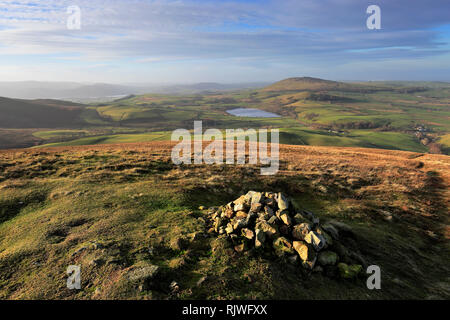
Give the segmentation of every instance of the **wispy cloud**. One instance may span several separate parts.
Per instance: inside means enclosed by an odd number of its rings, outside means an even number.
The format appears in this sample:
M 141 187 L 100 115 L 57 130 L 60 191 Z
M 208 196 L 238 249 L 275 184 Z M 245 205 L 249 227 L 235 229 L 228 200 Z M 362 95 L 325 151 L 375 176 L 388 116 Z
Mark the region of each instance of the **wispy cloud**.
M 338 66 L 374 62 L 381 63 L 385 60 L 411 60 L 448 55 L 450 30 L 444 27 L 450 24 L 450 3 L 446 0 L 434 0 L 432 4 L 419 0 L 378 0 L 377 4 L 382 8 L 382 30 L 368 31 L 365 25 L 366 15 L 365 10 L 372 1 L 346 0 L 223 1 L 210 1 L 188 0 L 183 1 L 141 0 L 38 0 L 5 0 L 0 3 L 0 62 L 0 76 L 2 65 L 14 63 L 18 73 L 23 77 L 37 76 L 26 71 L 30 62 L 44 65 L 48 68 L 61 68 L 60 61 L 65 61 L 67 68 L 78 68 L 82 63 L 106 66 L 116 65 L 121 73 L 136 72 L 134 64 L 148 65 L 153 74 L 162 74 L 164 69 L 171 72 L 174 79 L 199 69 L 199 62 L 221 71 L 234 64 L 237 79 L 240 75 L 238 67 L 244 70 L 241 62 L 245 60 L 254 76 L 250 79 L 260 80 L 260 68 L 272 68 L 271 79 L 280 76 L 280 70 L 314 70 L 322 75 L 334 74 L 332 69 Z M 81 8 L 82 30 L 70 30 L 66 28 L 67 15 L 66 8 L 75 4 Z M 96 76 L 101 77 L 102 68 L 98 66 L 98 74 L 86 73 L 85 78 Z

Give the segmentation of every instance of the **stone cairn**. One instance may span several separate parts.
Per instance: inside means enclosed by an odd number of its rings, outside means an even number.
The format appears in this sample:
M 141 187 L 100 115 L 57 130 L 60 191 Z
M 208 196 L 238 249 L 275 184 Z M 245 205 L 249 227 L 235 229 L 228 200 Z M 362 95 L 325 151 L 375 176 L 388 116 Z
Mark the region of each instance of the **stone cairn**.
M 282 193 L 262 192 L 251 191 L 224 206 L 220 207 L 212 213 L 212 221 L 213 225 L 209 232 L 218 234 L 227 237 L 233 245 L 235 251 L 240 253 L 250 250 L 273 253 L 278 257 L 293 264 L 301 264 L 306 270 L 321 272 L 332 269 L 337 274 L 344 278 L 353 278 L 362 272 L 362 265 L 350 263 L 348 251 L 339 242 L 343 229 L 349 228 L 347 225 L 337 222 L 320 225 L 320 221 L 313 213 L 306 211 L 298 212 L 289 198 Z

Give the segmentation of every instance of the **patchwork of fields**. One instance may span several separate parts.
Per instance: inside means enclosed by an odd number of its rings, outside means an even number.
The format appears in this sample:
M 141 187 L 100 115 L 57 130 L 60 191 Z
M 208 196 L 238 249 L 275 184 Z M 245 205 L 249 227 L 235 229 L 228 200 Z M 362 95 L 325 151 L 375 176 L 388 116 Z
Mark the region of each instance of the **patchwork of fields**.
M 60 116 L 68 115 L 70 120 L 61 121 L 59 125 L 45 123 L 32 129 L 32 118 L 23 120 L 27 115 L 22 115 L 16 125 L 10 123 L 9 128 L 20 129 L 22 123 L 27 123 L 28 132 L 18 130 L 17 147 L 39 145 L 52 146 L 101 144 L 131 142 L 163 141 L 170 140 L 172 130 L 180 128 L 192 129 L 194 120 L 203 120 L 203 128 L 276 128 L 280 129 L 280 142 L 289 144 L 331 146 L 363 147 L 449 154 L 450 147 L 450 84 L 428 82 L 383 82 L 343 83 L 310 78 L 293 78 L 281 81 L 263 89 L 199 94 L 173 95 L 150 94 L 126 97 L 109 103 L 94 104 L 87 106 L 74 104 L 69 107 L 58 107 Z M 232 116 L 225 111 L 236 108 L 254 108 L 278 114 L 279 118 L 253 118 Z M 51 112 L 48 100 L 41 112 Z M 0 139 L 0 147 L 12 147 Z M 5 111 L 0 102 L 0 113 Z

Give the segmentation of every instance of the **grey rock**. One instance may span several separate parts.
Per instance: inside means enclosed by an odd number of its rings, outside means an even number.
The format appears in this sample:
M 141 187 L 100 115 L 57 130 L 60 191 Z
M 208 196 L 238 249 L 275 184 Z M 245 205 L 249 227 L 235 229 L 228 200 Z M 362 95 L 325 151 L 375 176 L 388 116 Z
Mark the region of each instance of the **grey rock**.
M 292 225 L 292 220 L 291 218 L 287 212 L 283 212 L 280 216 L 280 218 L 283 222 L 284 224 L 288 226 Z
M 220 227 L 222 227 L 224 225 L 225 221 L 223 218 L 218 217 L 215 219 L 214 228 L 216 232 L 219 232 Z
M 270 219 L 270 217 L 267 213 L 263 212 L 259 212 L 258 214 L 258 218 L 261 220 L 266 220 L 266 221 Z
M 126 276 L 129 281 L 134 282 L 148 282 L 148 281 L 153 279 L 159 274 L 160 268 L 157 266 L 153 265 L 149 263 L 140 263 L 142 264 L 138 265 L 128 272 Z
M 280 192 L 278 195 L 277 199 L 278 205 L 279 210 L 284 211 L 282 210 L 287 210 L 289 207 L 289 201 L 287 197 L 282 193 Z
M 262 202 L 263 198 L 263 194 L 259 192 L 255 192 L 252 194 L 251 201 L 251 205 L 258 204 L 260 204 Z
M 287 254 L 291 255 L 295 253 L 295 252 L 290 241 L 284 237 L 277 237 L 273 243 L 273 247 L 275 250 L 275 254 L 276 254 L 281 257 Z
M 292 235 L 295 239 L 301 240 L 305 240 L 304 239 L 306 236 L 312 229 L 309 223 L 302 223 L 300 224 L 293 226 Z
M 312 219 L 312 224 L 313 224 L 312 228 L 314 229 L 319 226 L 320 220 L 319 218 L 315 217 Z
M 169 289 L 170 289 L 172 293 L 177 293 L 180 289 L 179 285 L 176 281 L 172 281 L 170 285 L 169 284 Z
M 243 196 L 245 201 L 250 204 L 253 196 L 253 195 L 258 192 L 252 191 L 248 191 L 246 195 Z
M 246 227 L 247 226 L 249 226 L 257 217 L 258 219 L 258 213 L 250 211 L 247 216 L 245 220 Z
M 305 242 L 312 245 L 316 251 L 320 251 L 325 246 L 326 242 L 325 238 L 316 232 L 315 231 L 311 231 L 304 237 Z
M 269 218 L 273 216 L 274 214 L 274 213 L 273 209 L 267 206 L 265 206 L 264 211 L 265 209 L 265 213 L 269 216 Z
M 235 204 L 234 209 L 235 212 L 241 211 L 245 211 L 247 206 L 246 207 L 245 203 L 238 203 L 240 204 Z
M 265 221 L 260 221 L 256 224 L 255 229 L 256 230 L 261 230 L 267 235 L 265 236 L 274 237 L 278 232 L 278 230 L 273 226 L 267 222 Z
M 217 211 L 217 208 L 215 207 L 209 207 L 207 213 L 208 214 L 210 215 L 213 214 Z
M 293 243 L 293 247 L 295 251 L 296 251 L 303 262 L 307 262 L 307 261 L 311 262 L 315 260 L 316 256 L 316 254 L 314 250 L 311 245 L 308 244 L 301 241 L 294 241 Z
M 265 233 L 263 230 L 259 229 L 257 229 L 255 233 L 255 247 L 258 248 L 263 246 L 265 242 L 266 238 Z
M 233 233 L 234 230 L 232 224 L 230 223 L 228 223 L 225 229 L 225 231 L 228 235 L 229 234 Z
M 233 209 L 235 212 L 240 211 L 246 211 L 249 206 L 251 197 L 249 198 L 246 196 L 242 196 L 237 199 L 233 201 L 234 205 Z
M 321 235 L 325 238 L 326 245 L 323 247 L 325 248 L 329 246 L 332 246 L 334 242 L 332 237 L 321 228 L 320 227 L 316 227 L 316 232 Z
M 260 203 L 252 203 L 250 209 L 251 212 L 260 212 L 262 208 L 262 204 Z
M 233 229 L 234 230 L 236 231 L 242 229 L 240 228 L 244 228 L 248 226 L 249 221 L 248 219 L 247 221 L 248 215 L 246 219 L 237 220 L 233 220 L 231 224 Z
M 274 196 L 274 194 L 270 192 L 265 192 L 264 194 L 266 198 L 269 198 Z
M 272 209 L 276 210 L 276 206 L 277 202 L 274 198 L 267 198 L 265 201 L 265 206 L 268 207 L 272 208 Z
M 196 286 L 199 287 L 207 280 L 207 276 L 204 276 L 202 277 L 197 281 Z
M 250 240 L 254 238 L 254 232 L 251 230 L 247 228 L 243 228 L 241 231 L 242 236 Z
M 271 217 L 270 217 L 268 221 L 266 221 L 270 224 L 274 224 L 278 219 L 275 215 Z

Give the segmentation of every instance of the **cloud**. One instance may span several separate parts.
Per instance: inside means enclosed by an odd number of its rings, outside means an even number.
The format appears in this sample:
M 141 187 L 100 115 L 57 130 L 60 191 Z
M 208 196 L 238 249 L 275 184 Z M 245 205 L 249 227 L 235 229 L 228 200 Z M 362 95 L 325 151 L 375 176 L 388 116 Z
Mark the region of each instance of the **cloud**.
M 382 30 L 371 31 L 366 29 L 365 22 L 367 15 L 365 11 L 371 1 L 345 0 L 222 1 L 122 0 L 42 0 L 34 2 L 30 0 L 7 0 L 0 3 L 0 55 L 7 57 L 41 57 L 42 61 L 53 60 L 105 63 L 106 62 L 149 64 L 183 61 L 229 60 L 235 62 L 244 59 L 256 67 L 275 61 L 290 63 L 296 59 L 321 65 L 326 68 L 351 62 L 380 60 L 384 59 L 423 58 L 444 55 L 449 47 L 439 27 L 450 24 L 449 0 L 435 0 L 432 7 L 428 2 L 418 0 L 376 1 L 382 10 Z M 76 3 L 81 9 L 82 30 L 70 30 L 66 28 L 67 15 L 66 8 Z

